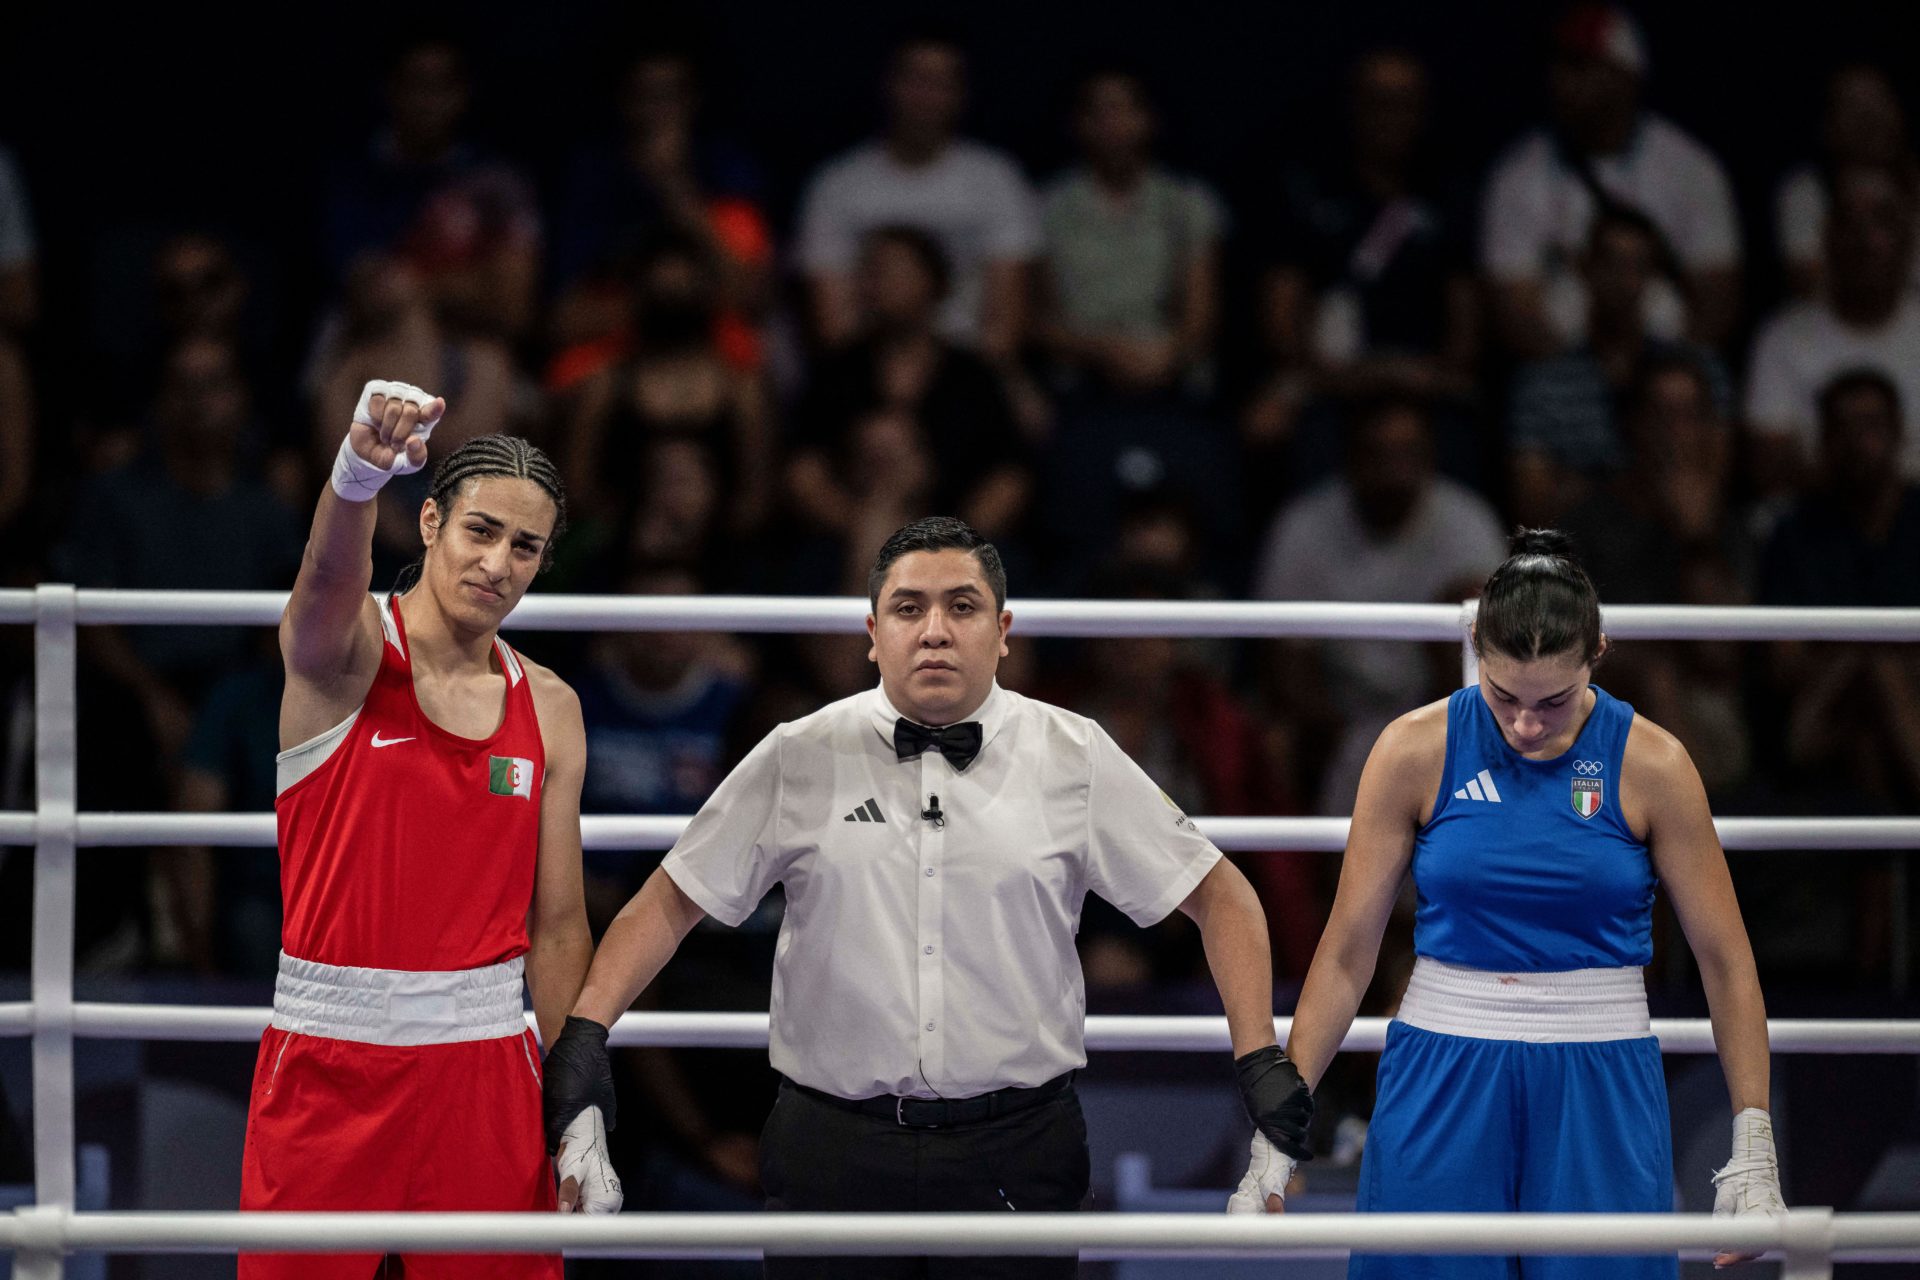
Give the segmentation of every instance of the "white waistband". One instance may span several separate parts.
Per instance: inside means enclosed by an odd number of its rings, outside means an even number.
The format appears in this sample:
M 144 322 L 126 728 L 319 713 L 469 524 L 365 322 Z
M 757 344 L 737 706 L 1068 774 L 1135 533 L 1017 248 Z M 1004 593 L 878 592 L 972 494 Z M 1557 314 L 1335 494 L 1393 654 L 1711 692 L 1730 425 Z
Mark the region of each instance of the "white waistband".
M 1539 973 L 1518 973 L 1478 970 L 1419 956 L 1396 1018 L 1424 1030 L 1459 1036 L 1538 1043 L 1610 1041 L 1646 1037 L 1651 1034 L 1642 970 L 1635 968 L 1595 968 Z
M 420 972 L 331 965 L 293 958 L 282 951 L 279 960 L 271 1025 L 289 1032 L 380 1045 L 409 1046 L 485 1040 L 522 1034 L 527 1028 L 522 997 L 524 957 L 469 970 Z

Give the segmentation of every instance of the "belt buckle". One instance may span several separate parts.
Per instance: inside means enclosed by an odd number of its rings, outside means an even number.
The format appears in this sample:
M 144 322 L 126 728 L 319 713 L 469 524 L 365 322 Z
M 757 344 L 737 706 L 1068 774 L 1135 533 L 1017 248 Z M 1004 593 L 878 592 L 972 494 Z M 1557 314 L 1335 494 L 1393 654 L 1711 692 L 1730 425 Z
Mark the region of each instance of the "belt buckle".
M 907 1120 L 904 1115 L 905 1104 L 909 1101 L 924 1101 L 904 1096 L 896 1096 L 895 1116 L 897 1125 L 901 1127 L 936 1129 L 944 1127 L 941 1122 L 927 1123 L 918 1123 Z

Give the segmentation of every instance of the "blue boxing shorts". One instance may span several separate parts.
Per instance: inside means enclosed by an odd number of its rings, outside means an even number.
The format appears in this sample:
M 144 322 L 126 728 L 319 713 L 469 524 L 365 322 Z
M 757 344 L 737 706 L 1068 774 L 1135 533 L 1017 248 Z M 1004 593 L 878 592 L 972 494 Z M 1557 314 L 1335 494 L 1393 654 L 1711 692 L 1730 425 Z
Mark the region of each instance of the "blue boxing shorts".
M 1444 965 L 1422 958 L 1398 1019 L 1391 1023 L 1378 1073 L 1377 1101 L 1364 1149 L 1357 1206 L 1362 1212 L 1671 1212 L 1674 1206 L 1670 1126 L 1659 1042 L 1645 1031 L 1644 992 L 1639 992 L 1637 1019 L 1621 991 L 1628 978 L 1639 989 L 1638 970 L 1584 970 L 1555 974 L 1499 975 Z M 1676 1257 L 1562 1256 L 1356 1255 L 1350 1261 L 1349 1280 L 1675 1280 Z

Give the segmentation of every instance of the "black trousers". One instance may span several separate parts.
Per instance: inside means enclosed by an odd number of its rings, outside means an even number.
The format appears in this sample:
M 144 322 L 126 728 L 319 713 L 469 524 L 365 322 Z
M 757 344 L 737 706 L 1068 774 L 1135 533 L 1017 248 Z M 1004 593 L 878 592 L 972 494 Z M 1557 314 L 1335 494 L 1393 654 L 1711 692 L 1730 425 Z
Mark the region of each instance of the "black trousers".
M 903 1212 L 1060 1212 L 1084 1208 L 1089 1194 L 1090 1169 L 1085 1121 L 1071 1087 L 1027 1110 L 971 1124 L 935 1129 L 903 1127 L 892 1120 L 847 1111 L 783 1083 L 761 1140 L 762 1178 L 770 1211 Z M 1074 1257 L 766 1257 L 768 1280 L 1064 1280 L 1078 1274 Z

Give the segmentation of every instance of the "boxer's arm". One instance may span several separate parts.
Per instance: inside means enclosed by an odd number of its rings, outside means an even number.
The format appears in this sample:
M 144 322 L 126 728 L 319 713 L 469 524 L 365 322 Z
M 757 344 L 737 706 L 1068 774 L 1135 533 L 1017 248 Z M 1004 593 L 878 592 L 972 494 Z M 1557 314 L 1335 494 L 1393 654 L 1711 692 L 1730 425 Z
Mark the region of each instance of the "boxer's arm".
M 334 479 L 320 497 L 302 564 L 278 632 L 288 680 L 282 715 L 282 745 L 301 741 L 338 720 L 340 710 L 357 704 L 378 665 L 379 626 L 368 591 L 371 575 L 371 547 L 378 482 L 370 478 L 420 469 L 426 459 L 426 437 L 446 405 L 404 384 L 369 383 L 344 439 Z
M 1309 969 L 1295 1015 L 1286 1050 L 1309 1085 L 1316 1085 L 1344 1039 L 1376 968 L 1380 943 L 1400 886 L 1410 865 L 1423 793 L 1431 796 L 1444 765 L 1446 703 L 1439 703 L 1402 716 L 1381 733 L 1363 770 L 1333 908 Z M 1439 759 L 1431 759 L 1437 741 Z
M 534 889 L 530 912 L 526 980 L 543 1044 L 552 1046 L 587 974 L 593 948 L 584 901 L 580 809 L 586 757 L 584 726 L 578 698 L 567 684 L 549 670 L 521 657 L 529 673 L 546 754 L 546 770 L 541 789 L 541 814 Z

